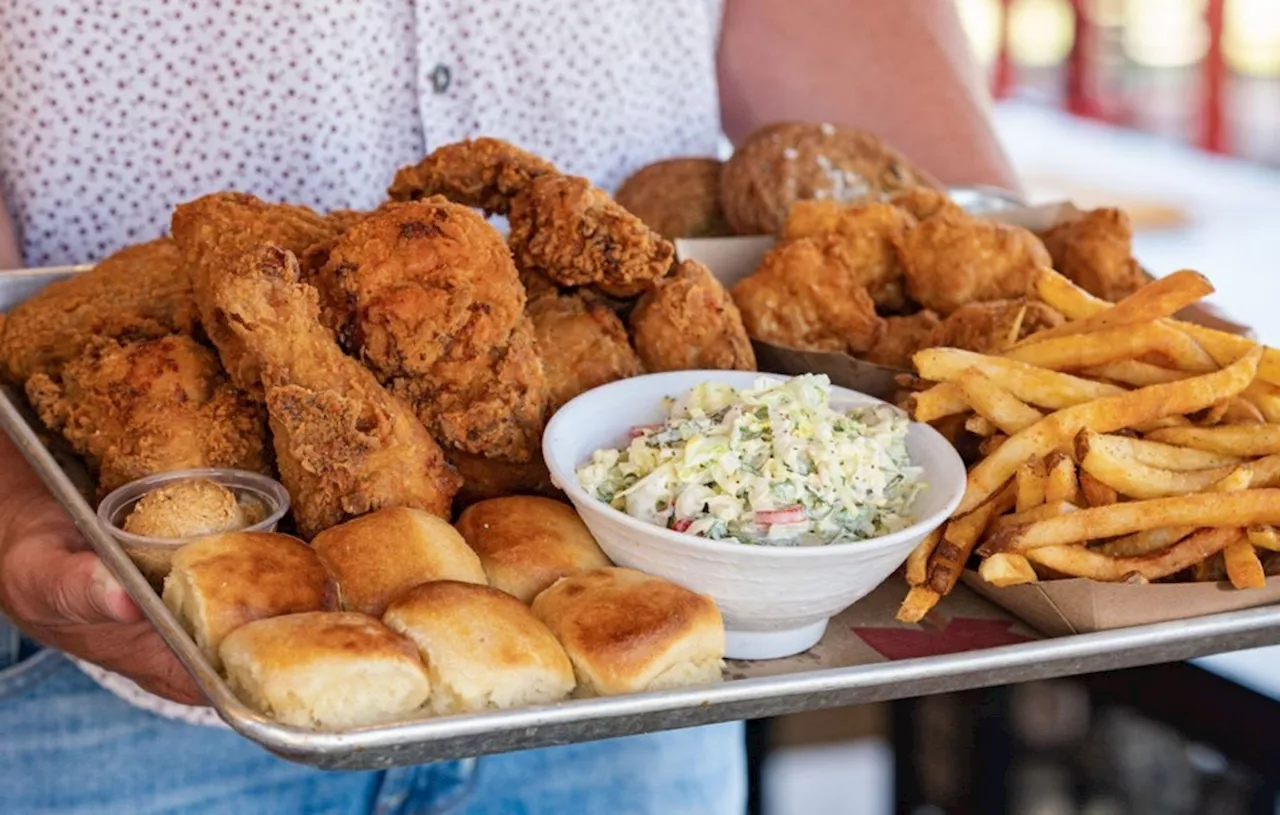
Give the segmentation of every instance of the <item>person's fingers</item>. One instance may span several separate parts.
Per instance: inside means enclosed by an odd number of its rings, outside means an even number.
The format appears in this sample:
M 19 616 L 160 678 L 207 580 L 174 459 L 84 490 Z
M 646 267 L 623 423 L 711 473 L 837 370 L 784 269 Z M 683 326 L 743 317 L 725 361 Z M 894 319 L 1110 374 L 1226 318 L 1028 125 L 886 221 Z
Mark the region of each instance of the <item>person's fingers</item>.
M 55 625 L 80 625 L 104 623 L 133 623 L 142 619 L 140 611 L 97 555 L 89 551 L 70 552 L 58 535 L 37 534 L 26 536 L 12 544 L 6 552 L 3 565 L 8 603 L 18 618 L 40 627 Z

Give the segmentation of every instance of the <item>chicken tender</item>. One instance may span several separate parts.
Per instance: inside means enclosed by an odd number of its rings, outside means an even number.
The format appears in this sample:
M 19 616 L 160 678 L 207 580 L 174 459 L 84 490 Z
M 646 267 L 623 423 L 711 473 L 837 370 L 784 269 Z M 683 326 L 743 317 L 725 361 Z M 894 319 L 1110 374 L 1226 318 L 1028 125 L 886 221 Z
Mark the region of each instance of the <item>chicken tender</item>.
M 615 199 L 619 205 L 638 217 L 666 239 L 711 237 L 732 235 L 719 204 L 719 187 L 722 162 L 709 158 L 674 158 L 646 165 L 627 178 L 618 189 Z
M 881 200 L 897 192 L 921 186 L 939 188 L 938 182 L 872 134 L 827 124 L 784 122 L 762 127 L 747 138 L 725 164 L 721 178 L 721 202 L 730 225 L 738 235 L 776 234 L 781 230 L 792 205 L 798 200 L 827 199 L 844 205 Z
M 636 376 L 641 373 L 640 361 L 630 344 L 626 329 L 614 312 L 587 294 L 570 293 L 566 294 L 545 293 L 530 300 L 526 310 L 532 321 L 536 343 L 545 374 L 549 396 L 549 410 L 553 412 L 574 397 L 588 390 L 615 380 Z
M 1056 225 L 1041 236 L 1052 259 L 1054 268 L 1093 295 L 1114 302 L 1133 294 L 1145 284 L 1143 270 L 1132 256 L 1132 226 L 1128 215 L 1119 209 L 1101 208 L 1083 213 L 1079 218 Z
M 189 468 L 226 467 L 269 473 L 264 416 L 259 406 L 229 384 L 214 353 L 186 335 L 172 335 L 162 338 L 122 343 L 111 339 L 96 339 L 62 368 L 57 378 L 39 372 L 26 381 L 26 394 L 45 425 L 64 436 L 98 478 L 100 497 L 120 486 L 147 475 Z
M 969 303 L 955 310 L 936 329 L 927 347 L 952 347 L 983 353 L 998 352 L 1011 344 L 1038 331 L 1065 323 L 1065 317 L 1043 302 L 1020 299 Z
M 1052 265 L 1049 253 L 1034 234 L 1022 228 L 973 217 L 960 211 L 943 209 L 908 231 L 901 242 L 899 254 L 903 264 L 909 296 L 925 308 L 946 316 L 967 303 L 1022 297 L 1027 293 L 1037 270 Z
M 827 255 L 843 263 L 858 285 L 864 285 L 879 309 L 891 312 L 902 311 L 907 305 L 902 283 L 902 270 L 897 248 L 907 232 L 915 223 L 915 219 L 904 210 L 882 203 L 848 206 L 829 200 L 796 201 L 788 214 L 784 229 L 784 241 L 811 238 L 823 244 Z
M 886 318 L 884 331 L 875 344 L 863 357 L 866 361 L 885 366 L 907 370 L 912 370 L 912 358 L 917 351 L 933 346 L 932 338 L 941 322 L 940 318 L 932 311 L 924 310 L 908 316 Z
M 226 273 L 209 281 L 213 312 L 260 375 L 281 478 L 289 492 L 299 532 L 307 538 L 347 520 L 386 506 L 417 507 L 447 519 L 461 480 L 446 462 L 442 451 L 405 402 L 384 390 L 370 371 L 344 353 L 320 320 L 316 290 L 299 282 L 299 267 L 292 252 L 266 245 L 243 255 Z
M 100 262 L 92 270 L 52 284 L 10 311 L 0 330 L 0 373 L 20 387 L 33 373 L 55 375 L 62 366 L 79 355 L 96 337 L 131 339 L 157 338 L 172 334 L 194 334 L 198 320 L 189 277 L 174 241 L 165 238 L 124 248 Z
M 534 178 L 556 172 L 554 165 L 504 141 L 492 138 L 479 138 L 445 145 L 432 152 L 417 164 L 400 169 L 388 191 L 389 197 L 397 201 L 413 201 L 440 195 L 455 203 L 484 210 L 488 214 L 505 214 L 509 212 L 512 199 L 527 188 Z
M 530 322 L 524 312 L 526 297 L 510 255 L 498 232 L 473 210 L 437 197 L 421 201 L 389 204 L 348 231 L 333 247 L 324 274 L 336 280 L 352 310 L 350 348 L 372 369 L 382 383 L 413 406 L 418 418 L 445 447 L 517 462 L 528 461 L 539 446 L 549 397 Z
M 745 326 L 753 338 L 788 348 L 861 355 L 875 346 L 885 328 L 885 321 L 876 314 L 875 305 L 866 288 L 841 260 L 824 250 L 824 246 L 810 238 L 781 243 L 770 251 L 754 273 L 740 281 L 733 290 L 733 298 L 740 309 Z
M 646 370 L 652 372 L 680 370 L 756 370 L 756 359 L 742 316 L 729 292 L 702 264 L 692 260 L 682 262 L 673 276 L 661 280 L 641 298 L 630 318 L 637 353 Z
M 635 293 L 646 284 L 666 275 L 672 264 L 675 247 L 582 177 L 544 175 L 534 179 L 525 191 L 514 199 L 509 216 L 510 230 L 509 240 L 516 263 L 521 269 L 539 271 L 562 286 L 597 284 L 616 297 Z

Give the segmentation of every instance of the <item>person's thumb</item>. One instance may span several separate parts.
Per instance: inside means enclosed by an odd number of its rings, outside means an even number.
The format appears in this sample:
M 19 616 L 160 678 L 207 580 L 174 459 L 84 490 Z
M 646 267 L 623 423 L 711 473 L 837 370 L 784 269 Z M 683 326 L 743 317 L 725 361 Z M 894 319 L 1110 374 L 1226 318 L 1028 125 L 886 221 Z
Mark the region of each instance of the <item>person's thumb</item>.
M 58 622 L 68 624 L 135 623 L 142 618 L 141 612 L 123 588 L 94 552 L 83 551 L 64 554 L 55 568 L 46 573 L 49 579 L 46 601 Z

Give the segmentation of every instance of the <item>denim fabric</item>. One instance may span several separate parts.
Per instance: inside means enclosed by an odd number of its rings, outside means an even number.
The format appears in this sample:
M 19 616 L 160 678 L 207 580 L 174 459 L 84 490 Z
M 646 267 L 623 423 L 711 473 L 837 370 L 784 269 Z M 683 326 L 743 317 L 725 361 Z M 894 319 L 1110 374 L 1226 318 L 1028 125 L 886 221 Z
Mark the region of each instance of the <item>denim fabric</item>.
M 743 813 L 745 806 L 745 757 L 741 724 L 730 724 L 378 772 L 324 772 L 281 760 L 231 732 L 186 726 L 134 708 L 100 688 L 56 651 L 42 651 L 0 671 L 0 811 L 8 813 L 252 813 L 449 813 L 453 815 L 562 814 L 657 815 Z

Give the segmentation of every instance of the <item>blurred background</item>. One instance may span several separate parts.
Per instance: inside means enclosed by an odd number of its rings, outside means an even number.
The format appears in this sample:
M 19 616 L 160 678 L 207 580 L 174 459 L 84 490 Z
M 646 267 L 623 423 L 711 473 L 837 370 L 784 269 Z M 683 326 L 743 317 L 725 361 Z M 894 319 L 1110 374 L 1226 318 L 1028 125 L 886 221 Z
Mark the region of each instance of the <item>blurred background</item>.
M 1157 276 L 1185 267 L 1203 271 L 1217 286 L 1212 305 L 1271 345 L 1280 343 L 1280 326 L 1273 317 L 1280 295 L 1280 0 L 955 0 L 996 102 L 994 119 L 1033 204 L 1070 200 L 1082 206 L 1120 206 L 1135 223 L 1135 255 Z M 753 723 L 753 812 L 774 815 L 974 813 L 982 815 L 1278 815 L 1280 809 L 1280 654 L 1280 646 L 1178 664 L 808 714 Z

